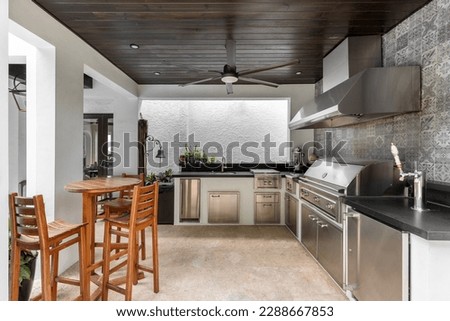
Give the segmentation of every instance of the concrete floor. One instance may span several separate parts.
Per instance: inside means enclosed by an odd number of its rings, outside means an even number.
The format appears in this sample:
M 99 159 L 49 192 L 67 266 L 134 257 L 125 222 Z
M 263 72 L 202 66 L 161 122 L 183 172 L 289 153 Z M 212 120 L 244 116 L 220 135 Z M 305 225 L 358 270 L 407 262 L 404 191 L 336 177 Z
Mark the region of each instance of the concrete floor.
M 149 274 L 133 288 L 133 300 L 169 301 L 184 300 L 215 301 L 254 300 L 258 301 L 271 300 L 291 301 L 314 300 L 347 300 L 342 291 L 284 226 L 179 226 L 159 225 L 160 290 L 158 294 L 153 293 L 152 278 Z M 71 296 L 78 288 L 63 286 L 59 287 L 59 299 L 64 300 Z M 110 290 L 110 300 L 124 300 L 122 296 Z M 66 275 L 77 274 L 77 266 L 66 271 Z M 147 232 L 148 239 L 151 233 Z

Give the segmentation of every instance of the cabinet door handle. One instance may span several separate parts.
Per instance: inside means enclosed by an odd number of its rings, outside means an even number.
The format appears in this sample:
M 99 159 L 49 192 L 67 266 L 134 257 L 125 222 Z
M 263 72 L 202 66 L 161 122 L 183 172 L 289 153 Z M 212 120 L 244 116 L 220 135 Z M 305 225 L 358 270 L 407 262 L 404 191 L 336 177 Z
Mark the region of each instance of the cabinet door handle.
M 313 221 L 317 221 L 318 219 L 318 218 L 312 215 L 308 215 L 309 218 Z
M 220 195 L 211 195 L 211 197 L 216 198 L 220 198 Z
M 318 221 L 317 224 L 318 224 L 320 228 L 324 228 L 328 227 L 328 224 L 324 223 L 325 222 Z
M 272 204 L 263 204 L 263 207 L 272 207 Z

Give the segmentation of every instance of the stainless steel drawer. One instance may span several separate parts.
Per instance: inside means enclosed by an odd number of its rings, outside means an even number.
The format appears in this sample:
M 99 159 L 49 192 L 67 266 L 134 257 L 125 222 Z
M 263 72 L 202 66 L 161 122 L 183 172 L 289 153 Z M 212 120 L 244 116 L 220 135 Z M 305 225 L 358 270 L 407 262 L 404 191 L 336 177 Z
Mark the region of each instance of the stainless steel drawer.
M 261 203 L 256 203 L 255 212 L 255 223 L 260 224 L 279 223 L 280 221 L 280 203 L 278 202 L 259 202 Z
M 255 193 L 255 195 L 256 203 L 267 202 L 274 202 L 279 203 L 280 201 L 280 193 Z
M 266 174 L 262 175 L 255 175 L 254 180 L 254 185 L 255 189 L 263 189 L 267 188 L 280 189 L 281 176 L 278 174 Z

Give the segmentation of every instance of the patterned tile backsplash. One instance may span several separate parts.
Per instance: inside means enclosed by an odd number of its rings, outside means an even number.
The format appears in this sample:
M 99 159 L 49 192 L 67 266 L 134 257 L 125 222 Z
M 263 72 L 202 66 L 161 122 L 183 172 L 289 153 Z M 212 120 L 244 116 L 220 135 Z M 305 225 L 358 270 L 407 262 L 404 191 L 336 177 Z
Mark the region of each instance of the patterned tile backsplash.
M 421 112 L 402 115 L 361 124 L 345 128 L 323 129 L 315 129 L 315 140 L 325 145 L 326 132 L 332 132 L 332 146 L 337 145 L 339 141 L 347 141 L 339 153 L 344 158 L 385 159 L 392 159 L 390 151 L 390 145 L 392 141 L 398 148 L 401 159 L 407 169 L 413 169 L 414 160 L 418 162 L 419 169 L 426 170 L 428 180 L 450 183 L 450 0 L 434 0 L 408 18 L 388 33 L 383 36 L 383 48 L 384 66 L 420 65 L 422 69 L 422 108 Z M 321 83 L 317 83 L 317 91 L 320 91 Z

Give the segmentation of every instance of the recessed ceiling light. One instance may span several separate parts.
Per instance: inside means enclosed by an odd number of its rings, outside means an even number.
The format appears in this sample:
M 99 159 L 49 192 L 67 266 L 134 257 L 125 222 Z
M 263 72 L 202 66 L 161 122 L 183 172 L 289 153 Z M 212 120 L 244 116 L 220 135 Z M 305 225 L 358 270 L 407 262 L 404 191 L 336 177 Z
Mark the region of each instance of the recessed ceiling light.
M 129 48 L 135 49 L 139 49 L 139 45 L 134 43 L 133 43 L 129 45 L 131 47 Z
M 154 72 L 155 77 L 156 76 L 160 76 L 161 74 L 162 73 L 155 71 L 157 72 Z
M 301 71 L 298 71 L 294 74 L 299 75 L 303 74 L 302 73 Z

